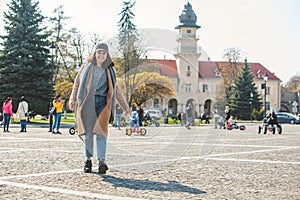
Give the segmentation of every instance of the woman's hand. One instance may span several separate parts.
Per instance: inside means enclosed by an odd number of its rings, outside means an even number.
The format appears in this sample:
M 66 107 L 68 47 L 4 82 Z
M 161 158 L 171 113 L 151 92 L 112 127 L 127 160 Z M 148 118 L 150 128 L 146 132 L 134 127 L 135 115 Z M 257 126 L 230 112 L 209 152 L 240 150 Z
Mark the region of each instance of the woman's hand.
M 70 110 L 74 111 L 74 103 L 69 103 L 69 106 Z

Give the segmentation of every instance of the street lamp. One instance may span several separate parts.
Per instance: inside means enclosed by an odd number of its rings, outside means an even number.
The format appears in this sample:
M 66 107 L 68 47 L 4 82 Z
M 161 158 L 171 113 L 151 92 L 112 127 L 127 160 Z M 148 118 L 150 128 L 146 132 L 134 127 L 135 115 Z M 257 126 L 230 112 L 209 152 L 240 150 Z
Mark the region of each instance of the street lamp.
M 253 98 L 253 94 L 251 91 L 250 96 L 250 120 L 252 123 L 252 111 L 253 105 L 252 104 Z
M 49 111 L 50 111 L 52 107 L 53 95 L 53 90 L 54 80 L 53 82 L 54 74 L 54 50 L 56 47 L 53 41 L 52 42 L 50 47 L 51 51 L 51 68 L 52 66 L 51 71 L 51 96 L 49 106 Z M 52 132 L 53 116 L 54 115 L 49 113 L 49 132 Z
M 267 89 L 267 85 L 266 85 L 268 80 L 268 76 L 267 73 L 265 73 L 263 78 L 264 80 L 264 117 L 266 117 L 266 108 L 267 110 L 266 101 Z

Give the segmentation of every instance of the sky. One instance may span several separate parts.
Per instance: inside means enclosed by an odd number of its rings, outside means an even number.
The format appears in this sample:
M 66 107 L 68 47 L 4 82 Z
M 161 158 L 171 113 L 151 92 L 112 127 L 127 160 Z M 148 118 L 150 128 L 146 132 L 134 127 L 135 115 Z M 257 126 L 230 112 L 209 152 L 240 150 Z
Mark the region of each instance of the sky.
M 189 1 L 197 17 L 197 25 L 202 26 L 197 32 L 199 39 L 198 44 L 208 55 L 212 61 L 220 61 L 224 60 L 223 55 L 225 49 L 232 48 L 237 48 L 241 49 L 243 58 L 247 58 L 248 62 L 253 62 L 260 63 L 277 76 L 284 83 L 288 81 L 293 75 L 300 74 L 300 62 L 296 62 L 299 56 L 300 38 L 300 27 L 299 23 L 300 17 L 300 0 L 137 0 L 132 10 L 135 15 L 133 21 L 136 25 L 138 29 L 156 31 L 155 37 L 162 35 L 167 42 L 166 31 L 173 34 L 179 31 L 174 27 L 180 24 L 179 17 L 183 9 L 185 4 Z M 71 17 L 67 24 L 71 28 L 75 27 L 84 34 L 97 32 L 106 38 L 115 37 L 118 32 L 118 22 L 120 18 L 119 14 L 122 8 L 122 0 L 87 0 L 83 1 L 65 0 L 39 0 L 39 7 L 42 14 L 47 17 L 53 15 L 53 10 L 62 4 L 66 16 Z M 11 0 L 0 0 L 0 35 L 4 34 L 3 27 L 3 12 L 8 10 L 7 5 Z M 172 49 L 166 44 L 165 50 L 172 53 Z M 166 55 L 162 53 L 159 55 L 155 55 L 158 59 Z M 166 59 L 175 59 L 171 53 Z

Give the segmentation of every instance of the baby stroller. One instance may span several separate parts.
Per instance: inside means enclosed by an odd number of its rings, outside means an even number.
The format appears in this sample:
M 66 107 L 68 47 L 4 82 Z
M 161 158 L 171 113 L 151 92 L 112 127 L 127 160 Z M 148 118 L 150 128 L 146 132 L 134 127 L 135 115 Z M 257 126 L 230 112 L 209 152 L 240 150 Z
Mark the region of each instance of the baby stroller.
M 222 128 L 226 129 L 226 118 L 223 116 L 221 116 L 221 118 L 218 123 L 219 128 L 221 129 Z

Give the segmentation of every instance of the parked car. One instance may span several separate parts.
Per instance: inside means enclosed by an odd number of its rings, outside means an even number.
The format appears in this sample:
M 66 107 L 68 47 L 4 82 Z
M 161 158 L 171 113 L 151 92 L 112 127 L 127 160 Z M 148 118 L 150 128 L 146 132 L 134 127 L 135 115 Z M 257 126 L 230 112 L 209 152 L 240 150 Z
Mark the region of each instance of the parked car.
M 151 118 L 160 119 L 162 118 L 162 114 L 160 110 L 146 110 L 145 113 L 149 112 Z
M 281 112 L 277 112 L 279 113 L 276 113 L 278 119 L 278 123 L 285 123 L 296 124 L 300 124 L 300 118 L 290 113 Z

